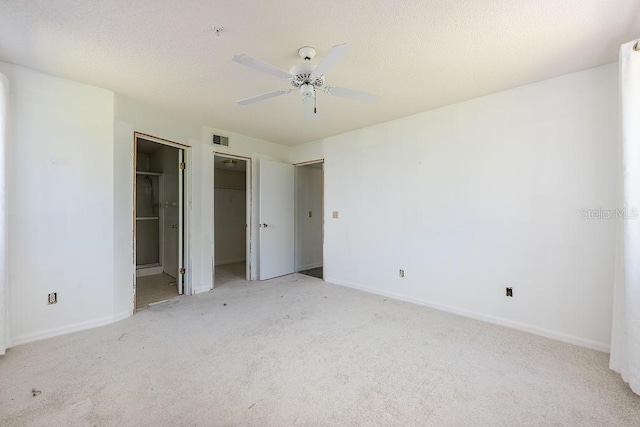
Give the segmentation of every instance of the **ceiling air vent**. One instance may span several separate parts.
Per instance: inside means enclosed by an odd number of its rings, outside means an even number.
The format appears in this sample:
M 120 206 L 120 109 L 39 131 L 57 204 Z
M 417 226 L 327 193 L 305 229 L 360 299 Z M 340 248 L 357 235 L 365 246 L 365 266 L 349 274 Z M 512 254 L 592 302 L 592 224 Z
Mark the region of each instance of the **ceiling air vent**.
M 229 144 L 229 138 L 224 136 L 216 135 L 214 133 L 213 138 L 213 144 L 217 145 L 228 146 Z

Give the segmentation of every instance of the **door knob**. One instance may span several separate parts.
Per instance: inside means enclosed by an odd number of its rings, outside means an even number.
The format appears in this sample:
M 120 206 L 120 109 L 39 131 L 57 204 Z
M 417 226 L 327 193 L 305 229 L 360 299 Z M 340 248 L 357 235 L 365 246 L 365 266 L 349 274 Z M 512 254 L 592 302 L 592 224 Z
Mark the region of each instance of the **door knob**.
M 260 224 L 260 227 L 263 228 L 267 228 L 268 226 L 268 224 L 264 223 Z

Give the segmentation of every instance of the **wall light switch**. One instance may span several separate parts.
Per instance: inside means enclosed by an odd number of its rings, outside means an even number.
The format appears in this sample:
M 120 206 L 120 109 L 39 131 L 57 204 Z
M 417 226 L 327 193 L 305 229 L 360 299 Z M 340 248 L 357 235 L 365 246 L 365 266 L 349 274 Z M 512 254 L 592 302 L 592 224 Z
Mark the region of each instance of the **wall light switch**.
M 337 211 L 333 211 L 332 216 L 332 218 L 337 219 L 339 218 L 339 212 Z

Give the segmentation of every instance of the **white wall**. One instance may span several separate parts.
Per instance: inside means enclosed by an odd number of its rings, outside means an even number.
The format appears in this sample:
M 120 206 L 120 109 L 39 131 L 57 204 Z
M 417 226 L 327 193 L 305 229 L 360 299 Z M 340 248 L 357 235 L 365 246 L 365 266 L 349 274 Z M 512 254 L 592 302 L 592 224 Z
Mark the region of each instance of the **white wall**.
M 581 208 L 615 208 L 618 144 L 617 64 L 609 64 L 333 137 L 294 149 L 292 157 L 296 162 L 319 157 L 325 157 L 325 280 L 351 286 L 526 330 L 606 351 L 610 340 L 614 239 L 613 221 L 581 219 Z M 505 298 L 505 286 L 514 287 L 514 298 Z M 331 219 L 331 211 L 339 211 L 339 219 Z M 405 278 L 399 278 L 398 269 L 405 269 Z
M 246 190 L 246 171 L 231 170 L 219 168 L 215 168 L 214 174 L 215 188 L 222 188 L 242 190 Z
M 133 207 L 133 178 L 135 174 L 133 144 L 133 125 L 115 120 L 114 125 L 113 156 L 113 162 L 112 166 L 114 179 L 113 184 L 113 216 L 114 266 L 113 270 L 114 278 L 112 286 L 115 319 L 122 318 L 132 315 L 135 306 L 133 285 L 136 273 L 132 241 L 134 231 Z
M 323 262 L 322 221 L 322 200 L 323 172 L 321 166 L 316 165 L 296 166 L 295 183 L 296 227 L 295 231 L 296 241 L 296 248 L 295 261 L 296 271 L 301 271 L 322 266 Z M 311 211 L 311 217 L 308 216 Z
M 220 265 L 246 261 L 246 173 L 242 171 L 235 171 L 220 169 L 215 169 L 214 177 L 215 181 L 214 206 L 215 264 Z
M 290 157 L 292 163 L 295 164 L 307 162 L 314 160 L 320 160 L 324 159 L 324 140 L 319 140 L 321 141 L 316 141 L 298 145 L 291 148 Z
M 8 264 L 10 291 L 11 340 L 13 345 L 111 321 L 113 317 L 113 169 L 113 94 L 104 90 L 48 76 L 8 64 L 0 64 L 0 69 L 10 81 L 11 135 L 7 150 L 7 176 Z M 59 303 L 47 306 L 47 294 L 57 291 Z

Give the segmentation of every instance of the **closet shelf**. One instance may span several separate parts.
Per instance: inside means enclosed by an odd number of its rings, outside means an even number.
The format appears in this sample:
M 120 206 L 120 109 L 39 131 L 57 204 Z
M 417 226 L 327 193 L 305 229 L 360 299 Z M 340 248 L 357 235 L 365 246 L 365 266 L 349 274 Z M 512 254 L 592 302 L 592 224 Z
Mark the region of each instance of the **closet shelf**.
M 164 174 L 162 173 L 153 172 L 143 171 L 136 171 L 136 175 L 140 175 L 155 176 L 161 176 Z
M 136 217 L 136 220 L 157 220 L 160 218 L 157 216 L 153 216 L 155 217 Z

